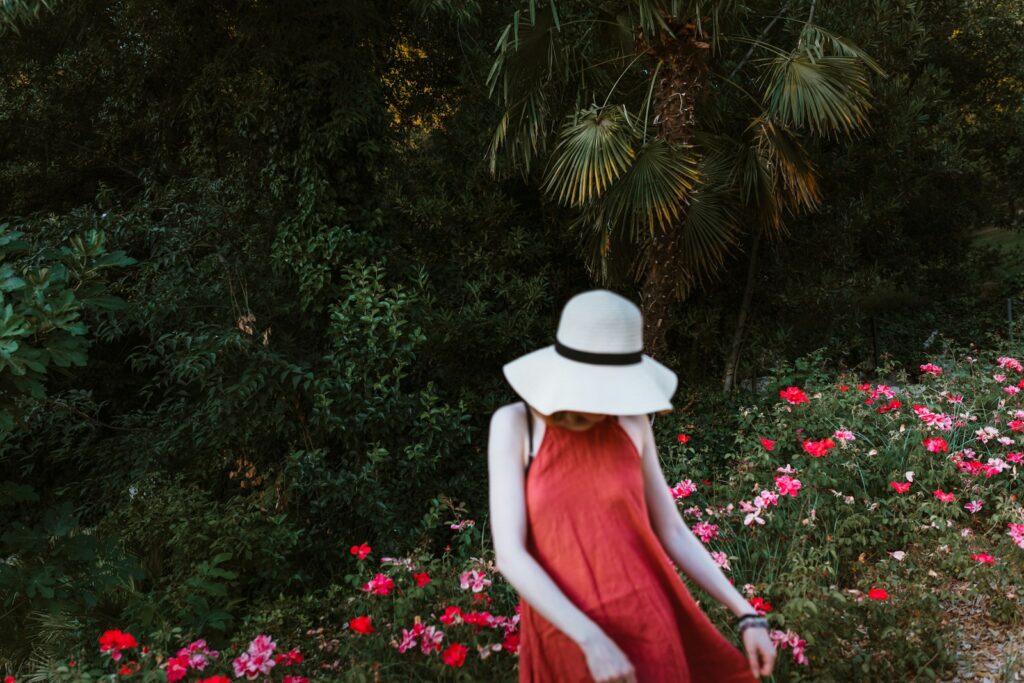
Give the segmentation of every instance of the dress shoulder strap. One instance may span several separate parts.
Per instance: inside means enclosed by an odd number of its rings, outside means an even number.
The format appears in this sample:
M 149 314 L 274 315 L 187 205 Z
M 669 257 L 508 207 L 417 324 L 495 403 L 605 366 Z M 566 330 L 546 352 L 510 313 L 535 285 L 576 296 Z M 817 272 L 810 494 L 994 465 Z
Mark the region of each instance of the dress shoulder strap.
M 525 416 L 526 414 L 527 427 L 529 442 L 529 453 L 526 469 L 527 473 L 532 462 L 534 457 L 533 440 L 533 426 L 532 417 L 529 406 L 525 401 L 523 401 Z

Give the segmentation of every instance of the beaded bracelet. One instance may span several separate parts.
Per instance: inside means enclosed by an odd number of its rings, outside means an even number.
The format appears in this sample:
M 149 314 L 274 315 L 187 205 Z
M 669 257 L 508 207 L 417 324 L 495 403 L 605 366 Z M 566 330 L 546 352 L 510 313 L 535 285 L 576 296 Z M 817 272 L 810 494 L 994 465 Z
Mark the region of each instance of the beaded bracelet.
M 738 618 L 735 623 L 735 627 L 740 635 L 748 628 L 768 628 L 768 624 L 767 620 L 764 616 L 757 614 L 745 614 Z

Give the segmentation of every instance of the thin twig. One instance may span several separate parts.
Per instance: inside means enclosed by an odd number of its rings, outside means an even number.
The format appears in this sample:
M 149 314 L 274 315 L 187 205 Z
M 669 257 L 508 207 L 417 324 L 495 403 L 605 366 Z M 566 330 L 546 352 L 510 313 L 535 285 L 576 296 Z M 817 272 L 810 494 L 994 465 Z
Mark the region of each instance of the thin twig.
M 757 40 L 760 41 L 788 9 L 790 3 L 788 0 L 781 8 L 779 12 L 765 27 L 762 31 Z M 751 56 L 756 46 L 756 42 L 750 46 L 747 52 L 730 74 L 729 79 L 731 80 Z M 812 16 L 813 14 L 813 3 L 812 5 Z
M 77 414 L 97 426 L 119 431 L 138 432 L 146 431 L 147 427 L 122 427 L 105 423 L 61 399 L 52 399 L 51 403 Z

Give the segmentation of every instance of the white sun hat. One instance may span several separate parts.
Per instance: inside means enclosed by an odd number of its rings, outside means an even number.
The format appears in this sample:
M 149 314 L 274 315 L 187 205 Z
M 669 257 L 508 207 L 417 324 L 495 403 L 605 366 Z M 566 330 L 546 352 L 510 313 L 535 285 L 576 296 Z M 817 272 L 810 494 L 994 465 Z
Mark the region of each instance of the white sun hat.
M 517 394 L 541 413 L 548 415 L 561 410 L 618 415 L 646 414 L 672 409 L 671 398 L 677 388 L 678 378 L 675 372 L 643 352 L 643 327 L 641 309 L 624 297 L 603 288 L 578 293 L 566 303 L 562 311 L 554 343 L 519 357 L 503 366 L 503 373 Z

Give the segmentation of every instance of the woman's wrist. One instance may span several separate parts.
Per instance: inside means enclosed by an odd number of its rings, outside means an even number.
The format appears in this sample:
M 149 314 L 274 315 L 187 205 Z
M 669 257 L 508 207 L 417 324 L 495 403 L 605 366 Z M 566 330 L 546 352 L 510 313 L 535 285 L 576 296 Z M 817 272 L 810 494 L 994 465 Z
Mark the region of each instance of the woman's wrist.
M 734 617 L 740 617 L 747 614 L 758 614 L 756 610 L 749 602 L 742 598 L 742 597 L 737 590 L 735 598 L 728 606 Z
M 755 613 L 743 615 L 736 619 L 734 623 L 734 627 L 740 637 L 745 631 L 751 628 L 759 628 L 768 629 L 768 622 L 766 617 Z

